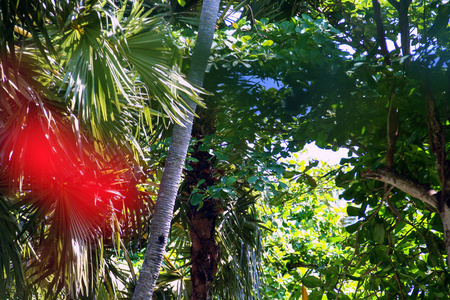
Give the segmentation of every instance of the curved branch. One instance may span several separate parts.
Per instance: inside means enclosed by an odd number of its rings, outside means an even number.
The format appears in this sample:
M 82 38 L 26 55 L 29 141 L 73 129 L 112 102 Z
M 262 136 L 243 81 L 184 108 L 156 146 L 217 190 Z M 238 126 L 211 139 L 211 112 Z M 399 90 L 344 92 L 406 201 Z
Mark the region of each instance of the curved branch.
M 437 192 L 425 186 L 395 172 L 386 170 L 372 170 L 364 173 L 363 176 L 367 178 L 373 179 L 389 184 L 414 197 L 420 200 L 434 208 L 437 208 Z

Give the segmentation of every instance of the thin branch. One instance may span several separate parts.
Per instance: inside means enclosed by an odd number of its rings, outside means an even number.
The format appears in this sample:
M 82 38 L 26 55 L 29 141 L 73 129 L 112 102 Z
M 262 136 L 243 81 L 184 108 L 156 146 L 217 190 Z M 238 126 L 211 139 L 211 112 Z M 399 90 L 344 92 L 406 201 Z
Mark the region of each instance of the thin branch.
M 259 36 L 263 36 L 259 31 L 257 27 L 257 25 L 256 20 L 254 16 L 253 11 L 250 5 L 247 5 L 247 7 L 248 7 L 251 14 L 252 19 L 252 23 L 253 23 L 257 33 Z
M 387 256 L 388 259 L 392 267 L 395 274 L 394 275 L 396 281 L 401 295 L 401 299 L 405 299 L 405 297 L 403 293 L 402 285 L 400 281 L 396 266 L 393 262 L 389 256 Z
M 424 185 L 423 185 L 395 172 L 387 170 L 371 170 L 364 173 L 363 176 L 367 178 L 373 179 L 389 184 L 410 195 L 420 200 L 434 208 L 437 208 L 437 192 Z
M 392 87 L 390 96 L 389 97 L 389 104 L 387 122 L 387 139 L 388 141 L 386 157 L 386 167 L 389 171 L 393 169 L 395 152 L 396 143 L 398 136 L 398 112 L 397 108 L 393 104 L 396 87 L 395 82 Z
M 336 294 L 336 296 L 335 300 L 337 300 L 338 299 L 343 287 L 345 279 L 346 279 L 348 270 L 355 257 L 355 256 L 359 255 L 358 239 L 360 231 L 361 231 L 362 227 L 368 223 L 373 217 L 375 217 L 383 206 L 388 194 L 386 194 L 383 198 L 381 202 L 375 211 L 371 213 L 371 215 L 366 218 L 364 222 L 361 223 L 358 227 L 355 238 L 355 244 L 354 246 L 355 250 L 352 256 L 352 257 L 347 265 L 344 270 L 342 278 L 342 282 Z

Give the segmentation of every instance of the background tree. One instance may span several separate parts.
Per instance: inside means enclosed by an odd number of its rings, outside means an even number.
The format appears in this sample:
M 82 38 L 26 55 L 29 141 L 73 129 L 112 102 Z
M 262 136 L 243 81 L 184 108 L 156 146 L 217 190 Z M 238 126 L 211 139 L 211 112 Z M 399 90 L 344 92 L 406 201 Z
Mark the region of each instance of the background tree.
M 314 140 L 319 147 L 334 149 L 345 146 L 353 156 L 342 162 L 350 162 L 353 167 L 351 172 L 341 172 L 336 181 L 345 189 L 343 197 L 353 202 L 347 213 L 358 218 L 357 222 L 348 227 L 348 231 L 355 234 L 349 242 L 356 252 L 336 270 L 340 285 L 316 287 L 317 293 L 328 292 L 330 297 L 337 297 L 343 293 L 340 283 L 354 279 L 357 283 L 354 297 L 376 296 L 405 298 L 410 295 L 425 297 L 447 295 L 447 271 L 445 244 L 446 208 L 437 206 L 439 195 L 445 192 L 445 179 L 442 175 L 442 166 L 446 151 L 435 150 L 435 145 L 442 149 L 446 134 L 446 118 L 448 57 L 446 53 L 448 17 L 445 11 L 448 4 L 429 3 L 420 7 L 407 2 L 384 6 L 376 11 L 362 3 L 346 2 L 328 3 L 322 10 L 328 20 L 318 15 L 304 15 L 289 22 L 271 23 L 265 20 L 252 24 L 243 20 L 236 23 L 233 29 L 224 32 L 224 42 L 219 44 L 216 68 L 228 70 L 243 81 L 252 73 L 257 79 L 272 78 L 280 85 L 273 102 L 256 102 L 252 122 L 265 116 L 260 108 L 271 103 L 273 112 L 284 125 L 288 119 L 292 128 L 284 135 L 289 151 Z M 241 95 L 256 94 L 263 89 L 255 83 L 255 89 Z M 419 73 L 433 79 L 433 87 L 429 88 L 430 81 Z M 389 43 L 397 46 L 391 48 L 378 46 Z M 384 31 L 386 41 L 378 40 Z M 351 54 L 343 52 L 342 49 L 351 49 Z M 368 181 L 368 177 L 383 182 Z M 382 18 L 383 24 L 375 23 Z
M 379 13 L 364 4 L 348 2 L 325 2 L 319 11 L 310 6 L 309 16 L 305 15 L 291 21 L 272 23 L 267 20 L 252 23 L 241 20 L 219 34 L 210 78 L 216 79 L 219 92 L 227 95 L 225 105 L 216 106 L 219 123 L 206 122 L 206 129 L 210 123 L 223 128 L 236 128 L 239 138 L 272 150 L 277 148 L 269 138 L 250 138 L 253 126 L 267 129 L 266 134 L 276 129 L 286 148 L 285 152 L 301 148 L 306 142 L 315 141 L 320 147 L 335 149 L 345 146 L 353 156 L 348 160 L 353 166 L 352 172 L 344 171 L 337 178 L 339 185 L 345 188 L 343 197 L 353 203 L 347 212 L 358 221 L 347 228 L 354 235 L 347 243 L 356 251 L 335 271 L 339 283 L 316 286 L 315 295 L 326 293 L 332 298 L 343 294 L 342 283 L 356 281 L 354 297 L 406 297 L 411 289 L 417 297 L 446 296 L 447 284 L 444 280 L 446 272 L 442 222 L 437 216 L 432 201 L 425 196 L 435 192 L 423 189 L 423 184 L 428 184 L 436 190 L 441 190 L 437 173 L 427 166 L 434 165 L 434 157 L 427 143 L 428 137 L 424 100 L 423 78 L 417 77 L 417 66 L 425 64 L 427 74 L 441 74 L 433 80 L 433 97 L 445 108 L 446 83 L 436 79 L 446 77 L 446 27 L 449 21 L 445 11 L 447 4 L 433 4 L 408 10 L 390 5 L 380 6 Z M 392 168 L 403 175 L 395 177 L 397 183 L 408 184 L 410 196 L 419 198 L 406 197 L 403 192 L 378 183 L 364 180 L 364 176 L 372 176 L 382 180 L 384 171 L 374 171 L 383 166 L 388 170 Z M 251 74 L 259 81 L 271 77 L 278 86 L 278 91 L 267 89 L 264 84 L 248 82 Z M 397 33 L 414 43 L 415 47 L 402 46 Z M 430 33 L 439 26 L 439 38 L 429 38 Z M 432 11 L 441 11 L 441 17 L 435 19 Z M 392 48 L 377 48 L 383 44 L 393 44 Z M 407 20 L 407 28 L 418 28 L 407 33 L 404 29 Z M 408 173 L 415 180 L 403 180 Z M 386 42 L 380 41 L 384 29 Z M 413 49 L 414 55 L 404 56 Z M 351 54 L 342 50 L 351 48 Z

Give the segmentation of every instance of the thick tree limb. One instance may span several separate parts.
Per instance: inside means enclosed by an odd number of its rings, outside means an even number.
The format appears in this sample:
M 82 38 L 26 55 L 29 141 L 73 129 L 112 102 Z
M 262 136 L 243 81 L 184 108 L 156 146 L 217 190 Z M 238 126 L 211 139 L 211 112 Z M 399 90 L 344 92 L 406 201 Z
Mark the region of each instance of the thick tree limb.
M 409 33 L 409 22 L 408 11 L 409 7 L 413 0 L 398 0 L 400 1 L 392 0 L 387 1 L 398 11 L 399 15 L 399 23 L 401 38 L 402 56 L 406 56 L 410 54 L 410 46 L 409 42 L 410 38 Z
M 428 81 L 425 78 L 423 87 L 426 104 L 426 117 L 428 128 L 428 133 L 430 141 L 431 149 L 435 156 L 436 160 L 436 165 L 439 175 L 441 183 L 441 191 L 439 196 L 437 199 L 437 206 L 441 220 L 442 220 L 444 230 L 445 246 L 447 254 L 447 262 L 450 269 L 450 176 L 449 172 L 450 168 L 450 161 L 447 160 L 447 154 L 445 148 L 446 141 L 445 140 L 445 127 L 443 128 L 436 107 L 435 99 L 431 88 Z
M 445 137 L 443 134 L 442 126 L 435 106 L 435 102 L 433 94 L 427 82 L 425 82 L 424 87 L 424 93 L 426 104 L 426 116 L 428 128 L 428 133 L 430 140 L 431 150 L 434 154 L 436 158 L 436 164 L 439 175 L 441 180 L 442 186 L 443 191 L 446 192 L 447 185 L 446 174 L 446 161 L 447 157 L 445 149 Z
M 386 170 L 372 170 L 364 173 L 364 177 L 373 179 L 389 184 L 414 197 L 420 200 L 434 208 L 437 208 L 437 192 L 425 186 L 399 174 L 395 172 Z

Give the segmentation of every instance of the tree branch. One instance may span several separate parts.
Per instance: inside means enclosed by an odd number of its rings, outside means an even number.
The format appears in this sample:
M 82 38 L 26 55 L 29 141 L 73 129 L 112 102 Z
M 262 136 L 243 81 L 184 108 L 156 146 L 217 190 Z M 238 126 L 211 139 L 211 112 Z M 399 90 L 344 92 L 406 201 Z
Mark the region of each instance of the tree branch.
M 410 54 L 409 33 L 409 23 L 408 10 L 412 0 L 398 0 L 400 1 L 392 0 L 387 1 L 396 9 L 399 14 L 399 26 L 401 36 L 401 40 L 402 56 L 406 56 Z
M 398 2 L 395 0 L 388 0 L 388 1 L 392 6 L 398 10 L 399 10 L 400 5 L 399 2 Z
M 435 104 L 435 100 L 432 92 L 427 81 L 425 79 L 424 86 L 424 95 L 426 103 L 426 117 L 428 128 L 428 134 L 430 139 L 431 151 L 435 155 L 436 159 L 436 165 L 440 179 L 442 187 L 442 201 L 441 206 L 448 201 L 446 200 L 450 195 L 450 179 L 447 175 L 447 171 L 449 163 L 447 160 L 447 156 L 445 148 L 445 137 L 439 117 Z M 439 207 L 439 211 L 441 211 L 442 207 Z
M 388 142 L 386 156 L 386 167 L 388 170 L 392 170 L 394 165 L 394 159 L 395 153 L 396 143 L 398 136 L 398 112 L 397 108 L 393 104 L 396 87 L 395 81 L 392 87 L 391 92 L 389 99 L 389 105 L 387 121 L 387 140 Z
M 364 173 L 363 176 L 367 178 L 373 179 L 389 184 L 410 195 L 420 200 L 434 208 L 437 208 L 437 192 L 425 186 L 395 172 L 386 170 L 372 170 Z
M 378 42 L 379 42 L 381 50 L 381 54 L 383 55 L 385 65 L 390 65 L 390 61 L 389 54 L 387 47 L 385 34 L 382 17 L 381 8 L 379 0 L 372 0 L 373 7 L 374 11 L 374 17 L 376 25 L 377 31 Z

